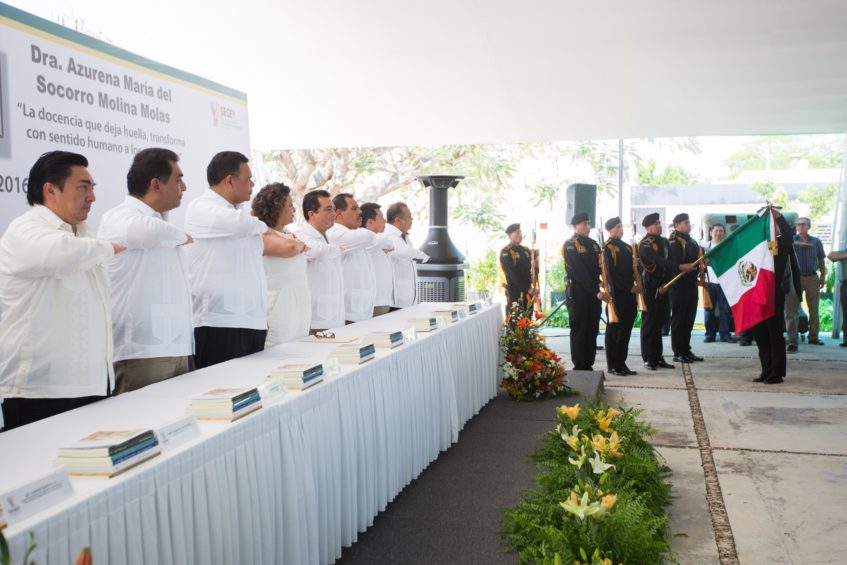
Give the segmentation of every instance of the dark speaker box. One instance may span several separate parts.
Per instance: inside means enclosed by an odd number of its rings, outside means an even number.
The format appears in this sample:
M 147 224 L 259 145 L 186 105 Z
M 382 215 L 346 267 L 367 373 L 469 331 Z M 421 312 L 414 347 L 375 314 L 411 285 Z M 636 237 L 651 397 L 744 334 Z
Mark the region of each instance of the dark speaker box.
M 597 186 L 592 184 L 584 184 L 578 183 L 568 186 L 566 190 L 567 206 L 567 211 L 566 218 L 569 225 L 575 213 L 583 212 L 588 215 L 592 229 L 595 227 L 596 205 L 596 198 Z

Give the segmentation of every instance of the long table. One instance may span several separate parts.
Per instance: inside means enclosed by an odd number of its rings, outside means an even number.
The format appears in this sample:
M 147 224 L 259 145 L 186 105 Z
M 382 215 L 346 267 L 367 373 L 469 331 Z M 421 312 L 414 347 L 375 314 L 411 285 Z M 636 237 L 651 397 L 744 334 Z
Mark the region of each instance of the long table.
M 123 564 L 325 564 L 334 562 L 396 495 L 457 439 L 462 426 L 496 395 L 499 381 L 499 337 L 503 311 L 497 304 L 390 351 L 377 349 L 377 358 L 360 366 L 342 365 L 341 373 L 304 392 L 291 392 L 280 401 L 232 423 L 200 423 L 200 436 L 112 479 L 72 479 L 75 494 L 69 499 L 4 531 L 18 563 L 30 532 L 34 532 L 37 548 L 32 558 L 41 565 L 72 564 L 82 547 L 90 546 L 96 563 Z M 0 493 L 49 473 L 58 448 L 97 430 L 151 428 L 185 415 L 190 397 L 215 387 L 259 386 L 271 369 L 297 356 L 326 357 L 336 344 L 294 342 L 185 375 L 0 434 Z M 445 305 L 423 304 L 337 330 L 338 337 L 404 328 L 407 319 L 424 317 Z

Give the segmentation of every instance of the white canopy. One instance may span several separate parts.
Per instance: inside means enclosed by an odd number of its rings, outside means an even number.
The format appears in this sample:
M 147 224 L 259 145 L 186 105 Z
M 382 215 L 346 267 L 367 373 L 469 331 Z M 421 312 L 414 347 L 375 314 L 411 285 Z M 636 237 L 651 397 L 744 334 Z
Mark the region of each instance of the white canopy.
M 248 92 L 253 146 L 260 149 L 310 147 L 543 141 L 664 136 L 834 132 L 847 130 L 847 3 L 842 0 L 524 0 L 258 0 L 236 3 L 220 0 L 205 3 L 153 0 L 129 10 L 117 4 L 108 12 L 98 1 L 13 0 L 14 5 L 52 19 L 62 6 L 121 47 Z

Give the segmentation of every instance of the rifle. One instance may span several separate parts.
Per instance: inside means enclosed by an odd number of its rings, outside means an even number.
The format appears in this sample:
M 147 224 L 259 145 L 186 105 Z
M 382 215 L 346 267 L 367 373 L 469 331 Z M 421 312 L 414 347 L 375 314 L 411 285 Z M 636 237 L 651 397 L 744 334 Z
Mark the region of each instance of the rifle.
M 540 319 L 543 314 L 538 294 L 539 288 L 537 273 L 537 265 L 535 243 L 536 245 L 536 231 L 533 226 L 532 232 L 530 253 L 531 255 L 531 290 L 535 291 L 532 298 L 533 302 L 533 312 L 535 319 Z
M 599 259 L 603 281 L 603 292 L 608 296 L 607 303 L 609 323 L 618 323 L 618 318 L 615 310 L 613 297 L 609 284 L 609 279 L 607 266 L 605 258 L 605 244 L 602 231 L 602 227 L 603 222 L 601 217 L 598 227 L 598 237 L 600 244 L 600 255 Z
M 636 233 L 636 226 L 633 222 L 632 256 L 633 260 L 633 277 L 638 289 L 637 296 L 637 302 L 639 311 L 644 312 L 648 311 L 644 295 L 644 287 L 640 270 L 635 261 L 639 259 L 637 243 L 635 239 Z
M 702 261 L 699 265 L 699 274 L 698 285 L 702 288 L 703 300 L 703 308 L 710 311 L 713 307 L 707 283 L 707 274 L 705 265 Z M 702 260 L 704 253 L 703 247 L 701 245 L 698 250 L 699 259 Z M 703 241 L 703 227 L 701 223 L 700 230 L 700 240 Z

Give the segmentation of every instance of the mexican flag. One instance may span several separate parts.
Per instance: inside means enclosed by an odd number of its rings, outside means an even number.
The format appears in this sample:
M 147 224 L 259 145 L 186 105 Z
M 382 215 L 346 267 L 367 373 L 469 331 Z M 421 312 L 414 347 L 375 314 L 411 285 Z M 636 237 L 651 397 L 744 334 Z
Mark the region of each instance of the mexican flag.
M 739 333 L 750 328 L 775 314 L 775 291 L 774 256 L 777 250 L 776 243 L 775 223 L 772 208 L 766 207 L 705 254 L 715 275 L 731 307 L 735 323 L 735 332 Z

